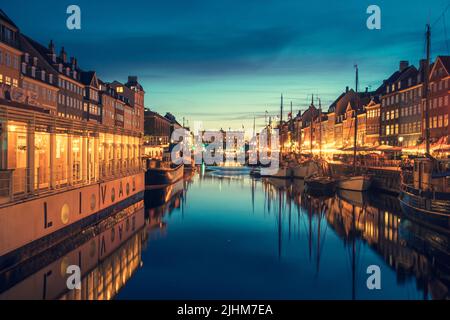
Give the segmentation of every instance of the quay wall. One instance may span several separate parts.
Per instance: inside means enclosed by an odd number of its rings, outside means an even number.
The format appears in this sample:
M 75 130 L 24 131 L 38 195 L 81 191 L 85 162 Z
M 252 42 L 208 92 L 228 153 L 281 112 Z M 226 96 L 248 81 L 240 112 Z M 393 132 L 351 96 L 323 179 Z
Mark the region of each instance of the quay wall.
M 366 173 L 371 174 L 373 177 L 372 187 L 380 190 L 394 194 L 398 194 L 400 191 L 401 173 L 399 169 L 390 168 L 372 167 L 357 167 L 357 174 L 361 174 Z M 332 175 L 334 176 L 345 175 L 350 175 L 353 171 L 353 167 L 352 165 L 337 163 L 332 163 L 330 164 Z
M 118 290 L 117 283 L 122 287 L 140 262 L 140 235 L 144 230 L 145 220 L 144 208 L 142 207 L 136 211 L 131 212 L 119 218 L 114 216 L 108 218 L 108 224 L 95 226 L 89 231 L 86 237 L 83 232 L 37 257 L 28 260 L 11 270 L 0 275 L 0 300 L 23 299 L 27 300 L 54 299 L 66 298 L 65 293 L 70 294 L 69 298 L 82 299 L 111 299 Z M 66 283 L 68 275 L 66 271 L 69 265 L 79 265 L 81 272 L 81 290 L 69 290 Z M 113 276 L 101 290 L 100 283 L 106 278 L 111 277 L 111 268 L 114 269 Z M 108 261 L 111 257 L 115 261 Z
M 61 233 L 79 222 L 98 219 L 97 213 L 102 212 L 138 195 L 144 192 L 144 173 L 138 173 L 130 176 L 84 186 L 65 191 L 47 195 L 41 195 L 6 206 L 0 207 L 0 263 L 4 260 L 4 255 L 26 245 L 36 242 L 40 239 L 44 239 L 45 243 L 49 241 L 48 236 L 55 233 Z

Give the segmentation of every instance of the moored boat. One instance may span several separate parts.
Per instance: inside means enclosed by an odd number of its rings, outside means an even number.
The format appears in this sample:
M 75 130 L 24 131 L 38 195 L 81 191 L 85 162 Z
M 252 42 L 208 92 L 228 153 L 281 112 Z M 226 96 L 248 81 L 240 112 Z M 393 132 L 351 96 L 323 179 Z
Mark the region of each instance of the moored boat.
M 274 178 L 291 179 L 293 175 L 293 173 L 292 168 L 286 165 L 280 165 L 280 167 L 279 168 L 274 170 L 275 172 L 271 174 L 265 174 L 261 173 L 262 176 L 270 177 Z
M 174 165 L 166 162 L 155 160 L 147 160 L 147 166 L 145 174 L 145 182 L 146 190 L 157 188 L 174 183 L 179 180 L 183 178 L 184 172 L 184 164 Z
M 303 179 L 313 175 L 319 173 L 320 169 L 320 167 L 318 163 L 312 160 L 308 160 L 304 162 L 297 165 L 292 168 L 292 174 L 294 178 L 299 178 Z
M 370 188 L 372 181 L 372 177 L 368 175 L 355 175 L 357 176 L 344 177 L 338 180 L 337 184 L 337 188 L 346 190 L 355 191 L 366 191 Z
M 306 192 L 307 192 L 314 195 L 331 195 L 335 192 L 336 188 L 336 180 L 330 177 L 324 176 L 313 176 L 305 179 L 305 186 Z
M 399 198 L 402 211 L 410 218 L 437 225 L 450 232 L 450 160 L 439 160 L 431 158 L 424 158 L 422 159 L 415 159 L 412 176 L 406 171 L 402 171 L 402 183 Z

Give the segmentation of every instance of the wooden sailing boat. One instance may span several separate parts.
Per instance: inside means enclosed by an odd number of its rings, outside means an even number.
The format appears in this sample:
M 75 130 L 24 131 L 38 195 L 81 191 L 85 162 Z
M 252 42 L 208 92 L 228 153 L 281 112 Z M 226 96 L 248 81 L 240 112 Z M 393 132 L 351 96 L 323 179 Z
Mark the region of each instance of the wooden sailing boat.
M 319 125 L 319 161 L 321 165 L 317 171 L 305 178 L 305 184 L 307 192 L 311 194 L 321 196 L 321 195 L 325 196 L 334 194 L 336 187 L 336 180 L 329 175 L 325 168 L 326 164 L 322 157 L 322 129 L 321 122 L 322 112 L 320 98 L 319 101 L 319 117 L 318 121 Z
M 365 191 L 369 189 L 371 185 L 372 180 L 370 176 L 364 175 L 356 175 L 356 165 L 357 143 L 358 117 L 359 100 L 358 87 L 358 67 L 359 66 L 355 65 L 356 73 L 356 104 L 354 113 L 355 115 L 354 141 L 353 151 L 353 175 L 349 177 L 345 177 L 339 180 L 337 187 L 340 189 L 356 191 Z
M 430 25 L 427 25 L 426 40 L 427 57 L 426 61 L 424 81 L 425 111 L 425 127 L 426 153 L 425 158 L 419 159 L 415 159 L 412 173 L 404 169 L 402 172 L 402 179 L 401 190 L 399 198 L 402 209 L 409 217 L 431 225 L 440 227 L 447 232 L 450 232 L 450 159 L 438 160 L 431 156 L 430 151 L 430 119 L 429 114 L 430 100 L 429 96 L 430 90 L 430 46 L 431 34 Z
M 293 172 L 292 167 L 290 167 L 288 163 L 284 161 L 283 156 L 283 145 L 282 136 L 283 114 L 283 95 L 281 94 L 280 115 L 279 133 L 280 137 L 279 136 L 280 146 L 280 151 L 279 157 L 280 161 L 279 163 L 279 167 L 275 173 L 269 176 L 276 178 L 288 178 L 288 179 L 292 178 Z
M 310 132 L 310 144 L 311 160 L 307 160 L 302 162 L 303 163 L 297 163 L 293 168 L 293 177 L 295 178 L 299 178 L 304 179 L 310 177 L 319 173 L 319 166 L 316 162 L 312 160 L 313 154 L 312 132 L 313 128 L 313 120 L 312 107 L 314 107 L 314 102 L 313 104 L 314 96 L 313 94 L 312 97 L 310 108 L 311 113 Z

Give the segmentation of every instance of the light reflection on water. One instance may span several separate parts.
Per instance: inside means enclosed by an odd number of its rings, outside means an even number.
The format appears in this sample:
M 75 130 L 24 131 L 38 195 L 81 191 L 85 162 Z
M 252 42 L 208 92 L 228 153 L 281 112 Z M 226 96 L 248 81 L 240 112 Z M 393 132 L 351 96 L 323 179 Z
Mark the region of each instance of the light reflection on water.
M 364 194 L 345 192 L 330 198 L 310 197 L 304 193 L 304 185 L 300 179 L 292 182 L 276 179 L 253 179 L 247 175 L 234 175 L 202 171 L 198 174 L 185 176 L 185 180 L 161 190 L 152 191 L 145 196 L 145 218 L 143 212 L 135 214 L 135 225 L 124 238 L 114 244 L 107 241 L 104 251 L 99 250 L 102 236 L 110 240 L 111 229 L 125 223 L 123 219 L 114 219 L 90 239 L 58 252 L 54 252 L 16 269 L 0 275 L 0 299 L 19 297 L 79 299 L 227 299 L 440 299 L 449 297 L 450 271 L 449 236 L 408 220 L 402 216 L 397 198 L 379 193 Z M 80 293 L 65 290 L 61 267 L 80 258 L 79 251 L 89 266 L 83 276 L 83 288 Z M 367 275 L 366 270 L 369 265 L 378 265 L 381 269 L 381 290 L 369 290 L 366 285 Z M 46 282 L 47 297 L 42 296 L 43 278 L 49 271 L 53 272 Z M 98 244 L 93 250 L 93 242 Z

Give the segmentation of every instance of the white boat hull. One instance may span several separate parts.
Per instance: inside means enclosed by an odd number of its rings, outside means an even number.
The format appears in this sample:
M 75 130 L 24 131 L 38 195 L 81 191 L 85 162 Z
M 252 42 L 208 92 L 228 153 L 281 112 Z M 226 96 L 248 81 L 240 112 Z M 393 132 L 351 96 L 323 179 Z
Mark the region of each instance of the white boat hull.
M 366 191 L 370 188 L 371 184 L 372 181 L 370 177 L 366 176 L 353 176 L 355 177 L 351 177 L 345 178 L 339 181 L 337 187 L 340 189 L 355 191 Z
M 292 176 L 292 168 L 288 167 L 279 167 L 276 172 L 272 174 L 267 175 L 265 176 L 276 178 L 291 178 Z
M 301 178 L 303 179 L 319 173 L 319 168 L 318 164 L 312 161 L 311 161 L 304 163 L 297 166 L 293 168 L 293 177 L 296 178 Z

